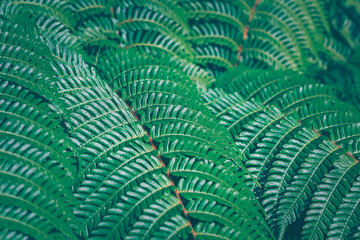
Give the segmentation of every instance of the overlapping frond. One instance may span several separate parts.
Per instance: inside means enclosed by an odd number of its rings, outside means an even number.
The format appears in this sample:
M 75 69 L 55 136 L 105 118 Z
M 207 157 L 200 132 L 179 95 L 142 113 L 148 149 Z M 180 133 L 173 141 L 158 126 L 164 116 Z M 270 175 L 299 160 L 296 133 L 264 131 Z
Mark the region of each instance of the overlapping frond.
M 0 238 L 9 239 L 271 239 L 337 239 L 359 239 L 359 183 L 360 131 L 358 107 L 348 104 L 359 102 L 358 53 L 360 8 L 356 1 L 302 0 L 276 1 L 160 0 L 5 0 L 0 3 L 0 160 Z
M 174 158 L 179 162 L 187 160 L 183 156 L 196 157 L 197 161 L 206 160 L 214 163 L 213 167 L 220 166 L 227 175 L 233 174 L 237 182 L 232 190 L 234 195 L 252 195 L 244 183 L 238 183 L 245 170 L 242 165 L 240 157 L 232 145 L 230 136 L 226 137 L 226 131 L 210 118 L 211 113 L 201 105 L 196 92 L 196 87 L 190 79 L 192 71 L 180 71 L 184 66 L 176 62 L 165 62 L 161 65 L 156 65 L 158 61 L 151 57 L 141 59 L 120 53 L 114 54 L 104 54 L 96 66 L 99 70 L 100 76 L 95 72 L 74 53 L 76 61 L 66 62 L 69 56 L 58 54 L 54 66 L 58 74 L 55 83 L 61 96 L 65 122 L 71 139 L 77 147 L 76 154 L 79 160 L 79 180 L 75 188 L 75 195 L 79 204 L 74 214 L 84 223 L 80 226 L 82 235 L 90 238 L 133 238 L 144 232 L 145 236 L 156 236 L 156 229 L 163 229 L 169 224 L 177 224 L 171 229 L 184 237 L 192 231 L 186 213 L 196 229 L 197 224 L 205 224 L 208 220 L 181 210 L 188 209 L 188 202 L 169 205 L 164 210 L 164 217 L 146 227 L 139 224 L 147 218 L 150 210 L 159 202 L 171 198 L 186 199 L 195 190 L 185 190 L 181 192 L 181 182 L 194 180 L 195 173 L 202 174 L 201 181 L 209 181 L 207 176 L 217 179 L 215 172 L 197 167 L 188 176 L 176 175 L 177 180 L 172 180 L 171 174 L 165 175 L 169 160 Z M 242 222 L 250 222 L 245 226 L 240 227 L 250 229 L 248 235 L 268 237 L 270 233 L 264 225 L 264 220 L 255 198 L 245 198 L 237 197 L 224 200 L 223 193 L 212 192 L 210 196 L 208 188 L 198 190 L 198 195 L 190 198 L 201 198 L 208 195 L 221 204 L 228 203 L 230 207 L 246 203 L 250 207 L 245 211 L 238 207 L 236 211 L 242 216 Z M 248 221 L 255 218 L 259 219 L 253 223 Z M 92 74 L 85 77 L 82 72 Z M 219 126 L 218 130 L 214 132 L 215 126 Z M 64 77 L 64 73 L 71 74 Z M 189 98 L 194 98 L 190 103 Z
M 349 153 L 345 154 L 348 147 L 356 153 L 357 127 L 359 119 L 355 109 L 338 100 L 334 91 L 322 85 L 316 84 L 313 79 L 295 75 L 291 72 L 286 73 L 279 71 L 272 72 L 261 70 L 250 70 L 240 67 L 228 73 L 219 79 L 219 86 L 225 86 L 227 93 L 222 90 L 211 90 L 202 96 L 206 104 L 232 135 L 237 146 L 240 150 L 248 170 L 261 187 L 250 177 L 246 180 L 247 184 L 255 193 L 260 200 L 269 218 L 269 223 L 275 235 L 281 239 L 288 235 L 287 230 L 293 224 L 297 224 L 305 214 L 312 214 L 311 199 L 321 190 L 318 186 L 337 164 L 352 164 L 356 165 L 358 161 Z M 315 235 L 327 233 L 328 231 L 318 224 L 308 231 L 305 223 L 303 230 Z M 323 209 L 335 215 L 334 209 L 327 205 Z M 349 177 L 349 183 L 355 180 L 356 174 Z M 331 221 L 327 221 L 326 225 L 329 229 Z M 343 148 L 336 146 L 336 140 Z M 350 143 L 341 145 L 341 141 Z M 313 126 L 316 130 L 308 128 Z M 307 234 L 304 239 L 308 238 Z
M 360 199 L 359 192 L 359 177 L 352 183 L 350 190 L 346 195 L 336 213 L 334 217 L 333 221 L 330 226 L 329 233 L 328 231 L 327 236 L 329 239 L 344 238 L 349 235 L 352 231 L 356 230 L 356 218 L 359 212 L 359 203 Z
M 319 239 L 323 239 L 330 225 L 332 220 L 336 214 L 337 209 L 341 204 L 345 196 L 345 193 L 348 192 L 354 179 L 359 172 L 359 164 L 355 163 L 352 161 L 341 161 L 336 164 L 334 169 L 328 173 L 322 181 L 322 183 L 318 185 L 318 190 L 316 191 L 311 203 L 310 208 L 306 215 L 304 228 L 302 233 L 304 238 Z M 351 215 L 347 217 L 351 217 Z
M 38 39 L 39 43 L 34 42 L 35 36 L 31 28 L 22 28 L 13 22 L 3 21 L 1 31 L 3 37 L 1 43 L 3 50 L 0 57 L 3 67 L 1 77 L 0 105 L 1 117 L 0 121 L 1 141 L 0 181 L 1 189 L 1 219 L 2 237 L 6 239 L 22 237 L 49 239 L 75 238 L 76 220 L 73 214 L 73 209 L 77 204 L 72 194 L 71 189 L 77 178 L 77 164 L 73 155 L 73 144 L 67 137 L 65 130 L 58 115 L 59 109 L 50 100 L 54 98 L 49 94 L 51 90 L 49 80 L 53 72 L 50 66 L 45 62 L 50 56 L 44 44 Z M 35 74 L 33 80 L 28 74 Z M 20 35 L 20 29 L 26 32 Z

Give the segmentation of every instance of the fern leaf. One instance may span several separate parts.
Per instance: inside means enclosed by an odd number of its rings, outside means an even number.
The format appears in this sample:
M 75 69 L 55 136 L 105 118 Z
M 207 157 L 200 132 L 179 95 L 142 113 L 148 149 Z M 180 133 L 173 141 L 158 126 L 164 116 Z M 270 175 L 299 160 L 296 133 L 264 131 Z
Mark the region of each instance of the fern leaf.
M 70 237 L 63 234 L 52 224 L 46 219 L 30 211 L 14 206 L 1 204 L 0 209 L 0 222 L 3 227 L 10 230 L 23 232 L 24 234 L 33 237 L 31 238 L 46 239 L 60 239 L 66 237 Z
M 225 228 L 229 228 L 229 230 L 239 237 L 242 236 L 242 238 L 252 238 L 252 233 L 253 229 L 248 229 L 248 228 L 238 224 L 242 219 L 241 215 L 237 214 L 235 210 L 216 203 L 217 202 L 213 202 L 206 200 L 192 200 L 189 204 L 188 211 L 189 215 L 207 221 L 211 223 L 215 222 L 220 225 L 224 225 Z M 257 236 L 255 233 L 253 237 Z M 229 215 L 232 218 L 228 218 Z M 247 224 L 243 222 L 243 224 Z
M 336 213 L 334 217 L 334 222 L 330 226 L 329 233 L 328 231 L 327 237 L 330 239 L 338 239 L 345 238 L 351 230 L 355 229 L 359 222 L 356 216 L 360 210 L 360 198 L 359 194 L 360 194 L 359 182 L 360 178 L 358 176 L 357 179 L 353 182 L 349 192 L 346 195 L 344 199 Z
M 119 22 L 117 22 L 117 27 L 122 30 L 128 31 L 141 30 L 150 30 L 155 28 L 164 33 L 171 35 L 181 35 L 186 33 L 187 29 L 172 18 L 163 13 L 147 7 L 136 7 L 135 6 L 131 7 L 123 8 L 119 7 L 114 10 L 115 15 L 115 19 Z
M 302 234 L 304 238 L 321 239 L 325 237 L 326 232 L 329 228 L 333 220 L 337 210 L 351 186 L 351 182 L 353 182 L 355 177 L 358 172 L 358 164 L 351 159 L 347 159 L 346 161 L 338 162 L 335 169 L 326 174 L 312 200 L 309 210 L 305 219 L 306 224 L 304 226 Z
M 124 32 L 122 36 L 122 45 L 125 49 L 134 48 L 143 53 L 153 55 L 158 55 L 162 53 L 169 54 L 175 56 L 185 57 L 191 55 L 189 47 L 184 43 L 178 39 L 174 37 L 163 34 L 155 31 L 150 31 L 143 30 L 139 31 Z
M 178 214 L 181 210 L 181 206 L 175 196 L 168 194 L 158 200 L 148 208 L 144 210 L 145 214 L 140 217 L 138 222 L 135 223 L 132 229 L 126 237 L 125 239 L 137 239 L 139 238 L 143 239 L 150 238 L 152 235 L 156 238 L 164 227 L 169 222 L 168 219 L 174 219 L 176 224 L 174 227 L 180 228 L 178 232 L 176 229 L 169 233 L 169 236 L 163 236 L 170 238 L 174 234 L 179 235 L 181 234 L 183 238 L 189 237 L 189 230 L 190 228 L 185 218 Z
M 22 13 L 23 15 L 24 13 L 23 9 L 19 6 L 12 3 L 12 0 L 3 0 L 0 6 L 0 17 L 3 19 L 8 21 L 14 17 L 17 16 Z
M 106 215 L 104 216 L 103 220 L 96 224 L 94 228 L 90 233 L 90 239 L 94 238 L 103 237 L 109 237 L 111 236 L 120 238 L 124 237 L 125 231 L 124 231 L 126 226 L 131 223 L 134 218 L 140 215 L 140 209 L 146 208 L 152 201 L 162 194 L 167 192 L 171 190 L 171 185 L 168 179 L 163 175 L 155 175 L 155 173 L 149 181 L 141 183 L 140 185 L 135 187 L 133 190 L 128 192 L 128 194 L 123 196 L 121 200 L 117 202 L 113 208 L 109 208 Z
M 70 2 L 72 3 L 74 12 L 84 18 L 87 16 L 91 15 L 100 14 L 110 14 L 110 9 L 112 1 L 113 0 L 99 0 L 81 1 L 77 1 L 71 0 Z
M 57 168 L 59 176 L 75 178 L 76 170 L 74 164 L 74 160 L 66 150 L 72 147 L 70 143 L 63 139 L 65 135 L 62 128 L 58 126 L 59 122 L 51 116 L 56 114 L 50 110 L 50 104 L 27 90 L 3 80 L 1 84 L 3 90 L 0 94 L 1 99 L 0 102 L 2 115 L 0 121 L 0 126 L 2 134 L 4 138 L 3 145 L 8 147 L 5 140 L 8 138 L 10 146 L 14 144 L 18 148 L 20 143 L 27 145 L 30 149 L 34 148 L 41 152 L 45 159 L 41 160 L 39 158 L 39 163 L 46 160 L 46 158 L 53 159 L 53 168 Z M 24 149 L 19 152 L 19 155 L 24 154 Z M 11 149 L 8 153 L 11 155 Z
M 178 177 L 190 177 L 196 175 L 203 179 L 207 180 L 227 186 L 229 188 L 233 188 L 240 191 L 243 186 L 237 184 L 237 178 L 236 174 L 232 174 L 228 171 L 229 169 L 213 161 L 204 160 L 193 158 L 188 158 L 188 157 L 178 162 L 177 158 L 172 158 L 168 164 L 168 168 L 171 174 L 172 175 Z M 223 165 L 231 165 L 230 161 Z
M 33 12 L 34 14 L 41 15 L 45 15 L 49 17 L 54 17 L 64 24 L 70 28 L 72 28 L 75 21 L 71 11 L 70 4 L 66 1 L 57 0 L 53 1 L 47 0 L 14 0 L 14 4 L 17 4 L 21 5 L 28 10 Z
M 242 53 L 245 57 L 241 58 L 241 62 L 245 62 L 255 58 L 257 61 L 264 62 L 268 66 L 275 69 L 281 69 L 283 70 L 287 68 L 287 62 L 291 65 L 291 61 L 285 57 L 285 53 L 279 52 L 274 45 L 269 42 L 260 40 L 254 37 L 249 37 L 246 42 L 246 44 L 243 49 Z
M 246 159 L 245 165 L 249 170 L 249 171 L 259 182 L 262 187 L 266 184 L 266 179 L 267 173 L 270 168 L 271 163 L 282 148 L 285 143 L 283 143 L 291 138 L 298 132 L 301 127 L 300 123 L 294 119 L 290 118 L 285 118 L 266 132 L 266 136 L 257 144 L 257 149 L 254 151 L 252 151 L 248 159 Z M 251 184 L 250 186 L 252 190 L 255 190 L 256 186 L 255 184 Z M 256 191 L 261 191 L 260 189 Z
M 340 113 L 332 113 L 328 114 L 321 119 L 316 119 L 316 120 L 312 122 L 313 128 L 316 129 L 325 135 L 324 133 L 332 132 L 336 132 L 340 127 L 351 125 L 358 123 L 356 116 L 357 115 L 350 112 L 342 112 Z
M 226 47 L 236 51 L 238 50 L 242 41 L 242 37 L 241 32 L 236 29 L 232 26 L 228 24 L 223 24 L 221 25 L 213 23 L 206 23 L 202 24 L 197 24 L 193 26 L 193 32 L 191 36 L 187 38 L 195 45 L 214 44 Z
M 286 192 L 280 197 L 279 206 L 277 213 L 277 219 L 275 223 L 278 227 L 279 234 L 280 238 L 283 238 L 286 227 L 297 219 L 300 214 L 309 203 L 311 197 L 314 190 L 324 176 L 329 170 L 328 170 L 339 157 L 340 148 L 338 148 L 332 143 L 328 141 L 325 141 L 319 145 L 319 149 L 315 149 L 310 153 L 306 159 L 301 165 L 297 175 L 295 176 L 293 180 L 286 189 Z
M 89 48 L 100 47 L 104 47 L 104 46 L 117 48 L 119 46 L 120 42 L 116 28 L 116 24 L 115 20 L 103 17 L 104 18 L 91 18 L 84 22 L 81 27 L 78 28 L 81 33 L 82 43 Z
M 151 10 L 153 10 L 164 15 L 165 16 L 170 19 L 172 19 L 175 21 L 174 25 L 180 25 L 184 30 L 185 28 L 185 33 L 189 32 L 189 27 L 186 21 L 187 17 L 186 18 L 185 14 L 182 9 L 179 8 L 176 1 L 170 1 L 166 0 L 166 1 L 153 0 L 149 1 L 135 0 L 136 1 L 130 0 L 126 0 L 128 1 L 121 2 L 120 1 L 119 6 L 124 8 L 139 7 L 145 7 Z
M 208 45 L 200 47 L 195 47 L 194 49 L 195 55 L 194 59 L 195 63 L 211 68 L 212 64 L 216 67 L 225 69 L 232 68 L 235 61 L 235 52 L 229 49 L 220 47 L 221 46 L 213 45 Z
M 292 92 L 283 96 L 282 99 L 279 99 L 277 104 L 282 111 L 286 113 L 303 105 L 304 105 L 309 102 L 320 101 L 330 101 L 336 99 L 335 93 L 334 93 L 333 89 L 330 88 L 323 85 L 319 85 L 317 84 L 315 85 L 308 85 L 302 86 L 298 88 Z
M 182 216 L 177 215 L 172 217 L 163 224 L 159 229 L 160 230 L 155 232 L 152 239 L 157 239 L 159 238 L 168 240 L 177 237 L 181 239 L 184 239 L 189 238 L 189 231 L 190 231 L 188 223 Z
M 358 160 L 360 156 L 360 142 L 359 140 L 356 140 L 349 142 L 347 145 L 348 150 L 353 154 L 353 156 L 357 158 Z
M 320 120 L 325 117 L 329 114 L 341 114 L 345 112 L 346 113 L 354 113 L 356 112 L 355 108 L 351 105 L 345 104 L 344 102 L 338 101 L 334 101 L 331 105 L 327 102 L 316 102 L 309 104 L 304 105 L 298 108 L 297 112 L 299 117 L 302 122 L 312 122 L 318 120 Z
M 197 233 L 197 238 L 200 239 L 223 240 L 238 239 L 241 235 L 241 233 L 239 232 L 234 231 L 233 229 L 228 227 L 224 227 L 223 225 L 215 223 L 210 223 L 204 224 L 202 223 L 197 225 L 195 229 Z
M 264 134 L 268 128 L 274 124 L 274 125 L 281 120 L 284 116 L 278 109 L 274 108 L 267 112 L 267 114 L 261 114 L 252 121 L 244 126 L 243 130 L 235 139 L 236 145 L 241 149 L 243 154 L 248 158 L 249 156 L 249 152 L 254 149 L 256 145 L 260 139 Z
M 276 158 L 273 163 L 269 173 L 268 181 L 265 185 L 265 190 L 262 203 L 266 212 L 273 213 L 276 208 L 276 205 L 279 200 L 280 196 L 284 191 L 293 177 L 294 177 L 296 172 L 298 172 L 300 163 L 303 161 L 307 153 L 314 149 L 314 145 L 318 144 L 321 138 L 315 131 L 304 129 L 294 136 L 294 139 L 289 140 L 289 143 L 285 144 L 279 154 L 275 156 Z
M 242 32 L 249 16 L 251 10 L 249 4 L 245 1 L 233 2 L 223 1 L 225 2 L 209 1 L 207 2 L 199 1 L 195 4 L 190 1 L 184 1 L 181 5 L 187 13 L 189 18 L 192 19 L 201 18 L 209 20 L 214 20 L 231 24 L 232 25 Z M 242 8 L 244 11 L 239 10 Z
M 226 206 L 241 214 L 242 218 L 237 220 L 243 224 L 248 225 L 244 229 L 249 229 L 248 234 L 253 234 L 256 236 L 261 236 L 267 235 L 267 229 L 262 227 L 262 220 L 258 218 L 258 212 L 250 212 L 253 210 L 247 209 L 241 209 L 238 204 L 240 202 L 246 199 L 245 195 L 241 197 L 237 194 L 230 194 L 228 190 L 219 184 L 210 181 L 202 180 L 196 177 L 196 178 L 181 179 L 179 182 L 179 194 L 183 197 L 187 199 L 201 198 L 201 199 L 210 201 L 210 202 L 214 201 Z M 248 224 L 246 219 L 252 219 L 251 225 Z
M 5 228 L 1 228 L 0 233 L 0 237 L 3 239 L 10 239 L 19 240 L 24 239 L 28 240 L 32 237 L 24 233 L 19 231 L 15 231 L 10 229 Z
M 54 224 L 59 231 L 71 238 L 74 238 L 73 232 L 69 225 L 69 219 L 74 219 L 74 217 L 71 213 L 70 209 L 68 208 L 67 204 L 61 203 L 58 199 L 54 198 L 48 193 L 40 188 L 31 183 L 28 183 L 24 181 L 15 181 L 10 184 L 8 176 L 1 174 L 6 180 L 1 179 L 0 183 L 2 189 L 0 198 L 3 205 L 10 205 L 25 209 L 45 219 L 50 223 Z
M 79 37 L 72 33 L 68 27 L 54 18 L 52 17 L 48 18 L 43 16 L 39 17 L 40 16 L 35 16 L 32 20 L 36 26 L 38 26 L 39 31 L 40 33 L 43 38 L 50 42 L 55 42 L 60 45 L 61 44 L 66 45 L 75 49 L 81 49 Z
M 332 140 L 339 144 L 345 144 L 350 141 L 358 139 L 360 135 L 360 124 L 358 123 L 354 123 L 356 124 L 352 124 L 340 127 L 340 128 L 336 129 L 336 131 L 332 132 L 331 131 L 330 137 Z

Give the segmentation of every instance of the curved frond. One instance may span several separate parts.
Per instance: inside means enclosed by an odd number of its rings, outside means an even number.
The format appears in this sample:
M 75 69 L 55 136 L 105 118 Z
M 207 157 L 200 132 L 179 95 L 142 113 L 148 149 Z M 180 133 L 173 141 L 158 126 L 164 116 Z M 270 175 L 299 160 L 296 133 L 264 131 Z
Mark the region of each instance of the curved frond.
M 355 181 L 353 182 L 349 192 L 346 195 L 343 201 L 335 214 L 333 222 L 330 226 L 329 231 L 327 235 L 328 239 L 337 239 L 346 238 L 352 230 L 356 229 L 359 223 L 357 216 L 360 210 L 360 177 L 357 177 Z
M 309 211 L 308 211 L 305 219 L 305 223 L 302 234 L 304 238 L 317 239 L 323 239 L 330 226 L 332 221 L 336 215 L 336 211 L 340 206 L 346 194 L 349 190 L 359 170 L 359 164 L 351 159 L 338 163 L 333 170 L 326 174 L 312 200 Z

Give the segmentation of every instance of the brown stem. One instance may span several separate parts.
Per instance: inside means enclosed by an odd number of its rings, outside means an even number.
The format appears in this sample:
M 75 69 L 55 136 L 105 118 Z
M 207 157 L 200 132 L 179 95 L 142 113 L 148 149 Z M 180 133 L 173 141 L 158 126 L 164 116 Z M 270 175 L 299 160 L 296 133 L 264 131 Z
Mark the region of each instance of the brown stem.
M 244 30 L 243 37 L 243 41 L 245 41 L 247 39 L 249 30 L 250 30 L 250 24 L 257 7 L 260 2 L 260 0 L 256 0 L 250 14 L 248 21 L 248 23 Z M 243 49 L 243 45 L 241 44 L 239 47 L 237 55 L 237 60 L 235 64 L 235 66 L 238 66 L 238 64 L 241 59 L 241 54 Z
M 182 210 L 184 214 L 187 219 L 188 225 L 190 226 L 193 238 L 195 240 L 197 239 L 196 233 L 191 223 L 190 218 L 186 209 L 183 203 L 178 190 L 175 188 L 174 192 L 178 200 L 180 205 L 182 206 Z M 155 151 L 157 151 L 157 147 L 155 146 L 154 141 L 147 130 L 142 126 L 146 134 L 149 139 L 149 142 L 152 147 Z M 137 116 L 136 112 L 132 109 L 130 105 L 126 103 L 126 104 L 134 117 L 136 118 L 136 120 L 140 122 L 140 118 Z M 166 174 L 167 177 L 172 185 L 175 187 L 175 185 L 171 177 L 169 169 Z M 162 159 L 160 152 L 157 156 L 159 160 L 163 167 L 168 168 Z M 116 91 L 114 92 L 121 98 L 120 94 Z

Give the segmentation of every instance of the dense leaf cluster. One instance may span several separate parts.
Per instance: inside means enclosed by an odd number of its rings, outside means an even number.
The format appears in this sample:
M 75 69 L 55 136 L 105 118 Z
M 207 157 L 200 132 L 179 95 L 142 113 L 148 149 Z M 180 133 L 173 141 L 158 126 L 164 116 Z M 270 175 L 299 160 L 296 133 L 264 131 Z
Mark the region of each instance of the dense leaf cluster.
M 2 0 L 0 6 L 0 239 L 356 239 L 360 239 L 360 115 L 359 110 L 360 94 L 360 3 L 355 0 L 338 1 L 330 0 L 194 0 Z

